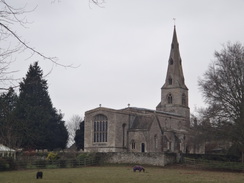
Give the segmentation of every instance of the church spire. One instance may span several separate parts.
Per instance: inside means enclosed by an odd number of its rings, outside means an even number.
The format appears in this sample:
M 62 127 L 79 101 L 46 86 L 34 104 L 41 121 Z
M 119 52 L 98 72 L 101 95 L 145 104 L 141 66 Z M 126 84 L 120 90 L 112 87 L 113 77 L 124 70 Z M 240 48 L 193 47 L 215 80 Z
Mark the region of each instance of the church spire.
M 188 96 L 188 89 L 185 84 L 182 66 L 182 62 L 179 49 L 179 45 L 177 37 L 176 28 L 176 26 L 174 26 L 173 35 L 170 52 L 168 63 L 168 67 L 164 85 L 161 89 L 161 101 L 157 107 L 156 108 L 157 110 L 162 111 L 171 112 L 184 116 L 188 118 L 189 117 Z
M 178 45 L 178 43 L 176 31 L 176 26 L 174 24 L 174 29 L 173 34 L 172 45 L 174 43 Z
M 179 87 L 187 89 L 187 88 L 184 82 L 184 77 L 182 67 L 182 62 L 179 49 L 179 44 L 177 39 L 176 28 L 174 25 L 173 38 L 172 40 L 170 54 L 168 62 L 168 68 L 165 83 L 163 87 L 164 88 L 171 87 Z

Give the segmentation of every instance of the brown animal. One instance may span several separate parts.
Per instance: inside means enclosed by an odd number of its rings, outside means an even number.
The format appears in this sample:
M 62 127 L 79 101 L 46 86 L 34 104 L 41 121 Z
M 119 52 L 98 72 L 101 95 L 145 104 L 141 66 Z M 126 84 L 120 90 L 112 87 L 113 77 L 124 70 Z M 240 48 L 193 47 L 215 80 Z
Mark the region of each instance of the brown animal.
M 133 171 L 136 172 L 138 169 L 139 172 L 143 171 L 144 172 L 145 171 L 144 167 L 137 165 L 133 167 Z

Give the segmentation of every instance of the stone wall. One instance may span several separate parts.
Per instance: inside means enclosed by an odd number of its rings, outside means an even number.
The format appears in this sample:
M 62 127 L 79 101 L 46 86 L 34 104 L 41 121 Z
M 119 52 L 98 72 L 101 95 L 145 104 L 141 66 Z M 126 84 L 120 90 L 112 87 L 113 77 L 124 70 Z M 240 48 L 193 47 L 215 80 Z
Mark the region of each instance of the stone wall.
M 172 154 L 156 153 L 142 153 L 134 152 L 136 153 L 128 152 L 111 152 L 107 153 L 96 153 L 96 156 L 99 157 L 101 163 L 107 163 L 124 164 L 143 165 L 163 166 L 168 165 L 166 164 L 171 164 L 176 162 L 176 154 Z

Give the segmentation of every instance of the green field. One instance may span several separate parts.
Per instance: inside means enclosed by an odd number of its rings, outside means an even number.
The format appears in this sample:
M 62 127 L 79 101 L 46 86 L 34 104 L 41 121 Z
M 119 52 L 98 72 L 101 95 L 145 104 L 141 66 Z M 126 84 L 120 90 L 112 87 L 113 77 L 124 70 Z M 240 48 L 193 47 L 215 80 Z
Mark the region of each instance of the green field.
M 43 179 L 35 179 L 35 174 L 37 170 L 10 171 L 8 172 L 0 172 L 0 182 L 3 183 L 64 183 L 150 183 L 204 183 L 244 183 L 244 173 L 221 172 L 217 172 L 198 170 L 178 168 L 170 168 L 150 167 L 146 167 L 146 172 L 138 172 L 134 173 L 132 170 L 132 167 L 126 166 L 105 166 L 103 167 L 88 167 L 80 168 L 58 169 L 46 169 L 42 170 L 44 175 Z

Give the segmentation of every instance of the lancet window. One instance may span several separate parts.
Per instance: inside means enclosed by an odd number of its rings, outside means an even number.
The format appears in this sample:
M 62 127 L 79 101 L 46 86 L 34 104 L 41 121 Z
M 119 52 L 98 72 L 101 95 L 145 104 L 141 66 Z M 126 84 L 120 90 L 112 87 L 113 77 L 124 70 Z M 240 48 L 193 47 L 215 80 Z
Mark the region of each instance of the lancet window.
M 172 104 L 173 102 L 173 98 L 171 93 L 169 94 L 168 94 L 167 98 L 168 104 Z
M 172 85 L 173 81 L 171 77 L 169 77 L 168 80 L 168 84 L 171 85 Z
M 186 96 L 183 92 L 182 97 L 182 105 L 184 105 L 185 107 L 186 103 Z

